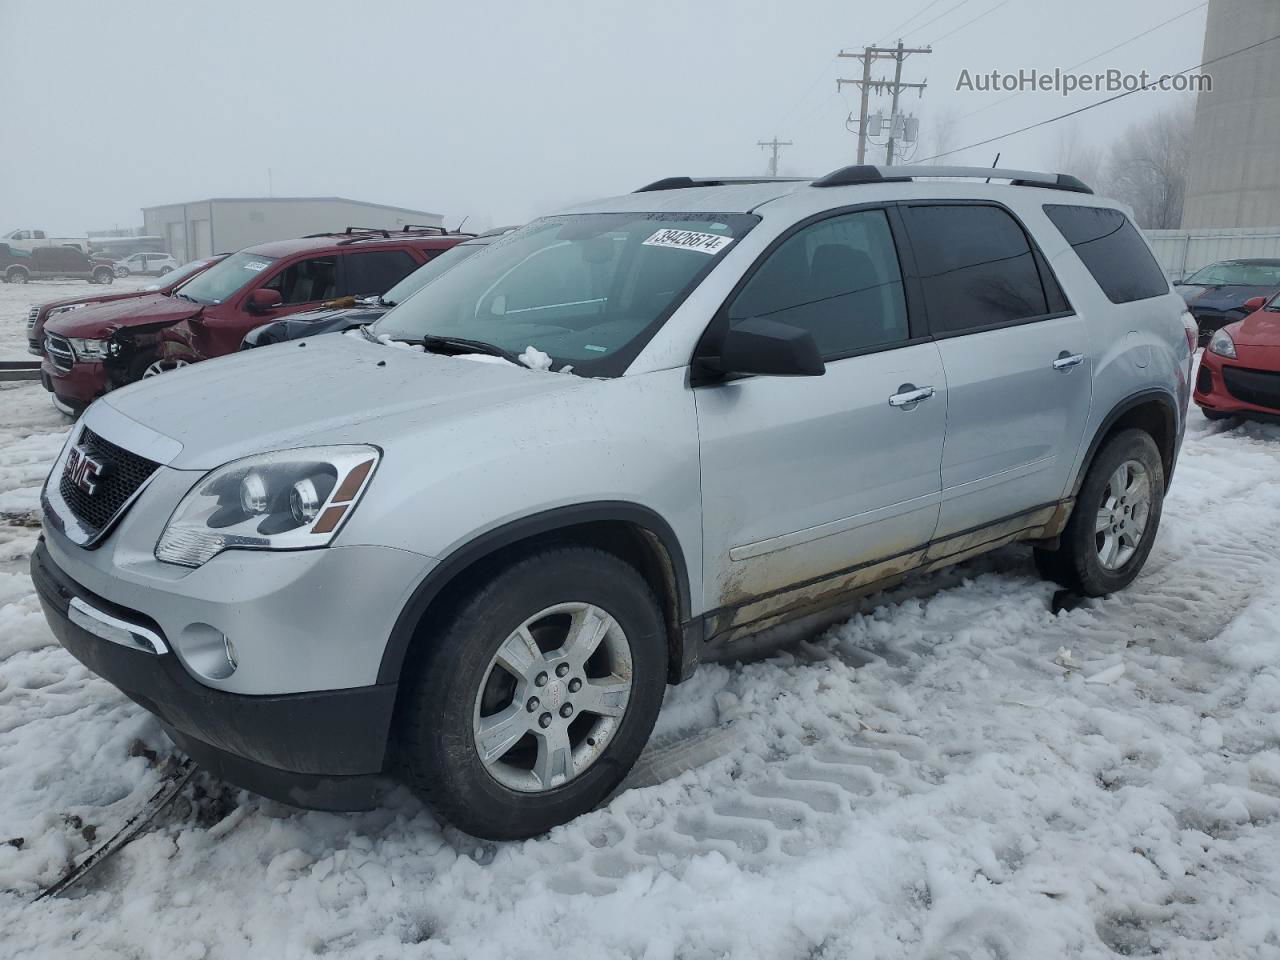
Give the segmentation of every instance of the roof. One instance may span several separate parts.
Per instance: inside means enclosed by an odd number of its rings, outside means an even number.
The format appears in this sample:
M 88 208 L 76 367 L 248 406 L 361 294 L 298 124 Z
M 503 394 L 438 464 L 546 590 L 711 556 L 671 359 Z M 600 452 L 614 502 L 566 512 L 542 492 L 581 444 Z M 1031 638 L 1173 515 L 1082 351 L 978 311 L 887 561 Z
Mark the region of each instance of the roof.
M 152 205 L 141 208 L 143 212 L 177 206 L 188 206 L 209 203 L 286 203 L 313 202 L 338 202 L 352 204 L 373 209 L 377 209 L 408 213 L 418 216 L 443 218 L 442 214 L 416 210 L 412 208 L 401 207 L 358 200 L 336 196 L 313 196 L 311 197 L 217 197 Z
M 391 232 L 389 237 L 372 234 L 353 237 L 343 234 L 335 234 L 269 241 L 247 247 L 246 251 L 275 258 L 289 256 L 299 253 L 330 249 L 376 249 L 382 246 L 401 246 L 408 245 L 423 249 L 447 249 L 472 236 L 468 234 L 455 234 L 401 233 Z

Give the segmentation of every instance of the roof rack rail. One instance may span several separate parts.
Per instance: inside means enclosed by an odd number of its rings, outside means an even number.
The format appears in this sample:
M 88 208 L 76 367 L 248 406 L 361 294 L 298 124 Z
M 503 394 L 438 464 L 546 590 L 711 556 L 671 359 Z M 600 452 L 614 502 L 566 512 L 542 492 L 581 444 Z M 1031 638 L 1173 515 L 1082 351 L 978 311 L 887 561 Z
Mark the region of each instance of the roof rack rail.
M 1094 193 L 1090 187 L 1072 175 L 1011 169 L 956 166 L 890 166 L 854 165 L 841 168 L 813 182 L 813 187 L 828 187 L 889 182 L 909 182 L 916 178 L 1004 179 L 1014 186 L 1029 186 L 1089 194 Z
M 761 184 L 779 182 L 803 182 L 811 179 L 802 177 L 723 177 L 697 178 L 685 176 L 673 176 L 654 181 L 634 191 L 636 193 L 700 187 L 710 187 L 732 185 Z
M 441 235 L 448 235 L 449 231 L 445 227 L 438 225 L 416 224 L 405 224 L 398 228 L 397 232 L 412 232 L 431 231 Z

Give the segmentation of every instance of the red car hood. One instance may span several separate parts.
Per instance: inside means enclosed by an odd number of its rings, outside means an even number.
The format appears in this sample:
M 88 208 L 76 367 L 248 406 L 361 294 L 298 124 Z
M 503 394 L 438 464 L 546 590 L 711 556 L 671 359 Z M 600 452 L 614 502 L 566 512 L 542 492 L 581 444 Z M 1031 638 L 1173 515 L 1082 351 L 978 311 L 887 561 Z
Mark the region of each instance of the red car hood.
M 1280 311 L 1263 309 L 1255 312 L 1231 328 L 1231 335 L 1237 344 L 1280 347 Z
M 202 311 L 204 306 L 161 294 L 155 293 L 139 298 L 131 298 L 91 305 L 75 311 L 57 316 L 46 324 L 47 331 L 61 336 L 92 339 L 104 339 L 119 328 L 174 323 L 193 317 Z

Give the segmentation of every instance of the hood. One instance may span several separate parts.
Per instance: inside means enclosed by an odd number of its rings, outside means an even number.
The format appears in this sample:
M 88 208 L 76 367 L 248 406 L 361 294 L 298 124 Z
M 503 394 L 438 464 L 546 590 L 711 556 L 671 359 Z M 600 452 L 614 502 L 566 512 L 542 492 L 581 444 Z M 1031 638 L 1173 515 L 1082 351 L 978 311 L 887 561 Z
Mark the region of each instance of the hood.
M 119 328 L 160 324 L 172 324 L 195 316 L 203 309 L 202 305 L 156 293 L 95 304 L 54 318 L 45 326 L 48 331 L 62 336 L 97 339 L 104 339 Z
M 299 343 L 278 344 L 201 363 L 106 394 L 99 402 L 183 444 L 183 450 L 170 466 L 180 469 L 209 469 L 245 455 L 311 444 L 362 442 L 382 445 L 409 432 L 455 421 L 536 395 L 580 388 L 590 382 L 574 376 L 533 371 L 504 363 L 485 363 L 374 344 L 351 336 L 329 336 Z
M 1231 326 L 1229 331 L 1234 341 L 1239 345 L 1280 347 L 1280 310 L 1269 310 L 1265 308 L 1255 312 L 1243 320 Z
M 1223 311 L 1242 311 L 1247 301 L 1258 296 L 1267 296 L 1275 292 L 1273 286 L 1215 286 L 1183 285 L 1176 288 L 1190 307 Z
M 384 307 L 361 307 L 363 308 L 323 309 L 303 312 L 265 324 L 251 331 L 244 339 L 244 346 L 253 347 L 332 332 L 337 332 L 360 325 L 374 322 L 390 308 Z

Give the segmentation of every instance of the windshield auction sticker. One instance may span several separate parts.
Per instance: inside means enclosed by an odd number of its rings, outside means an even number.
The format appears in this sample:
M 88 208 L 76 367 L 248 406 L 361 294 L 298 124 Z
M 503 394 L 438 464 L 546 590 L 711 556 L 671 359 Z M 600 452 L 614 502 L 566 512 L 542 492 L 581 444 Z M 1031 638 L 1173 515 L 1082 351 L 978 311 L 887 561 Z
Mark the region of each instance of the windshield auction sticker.
M 706 233 L 675 229 L 663 229 L 656 232 L 642 243 L 644 245 L 666 247 L 693 250 L 711 255 L 715 254 L 732 243 L 735 238 Z
M 260 272 L 268 266 L 268 262 L 264 261 L 249 261 L 243 264 L 243 269 L 253 272 Z

